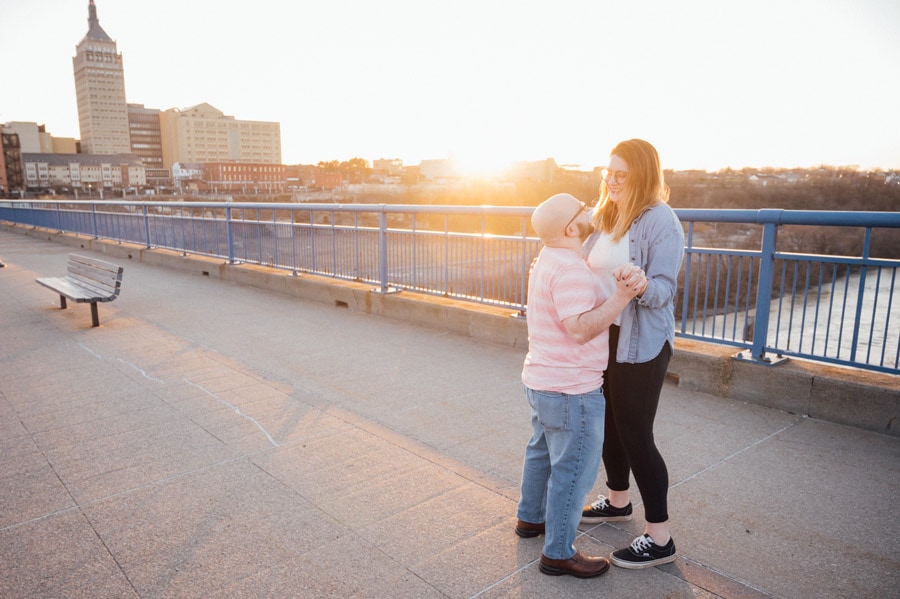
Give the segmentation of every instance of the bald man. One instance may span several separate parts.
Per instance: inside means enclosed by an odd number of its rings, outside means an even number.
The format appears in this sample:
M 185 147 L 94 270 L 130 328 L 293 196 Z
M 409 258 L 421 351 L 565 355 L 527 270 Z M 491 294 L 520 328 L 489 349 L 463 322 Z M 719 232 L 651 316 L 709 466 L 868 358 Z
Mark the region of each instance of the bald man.
M 567 574 L 582 578 L 598 577 L 610 567 L 606 557 L 590 557 L 576 550 L 574 544 L 585 496 L 593 486 L 600 464 L 604 430 L 605 400 L 602 390 L 603 375 L 608 359 L 608 328 L 618 314 L 644 285 L 644 276 L 636 267 L 625 265 L 616 271 L 617 289 L 613 297 L 603 298 L 599 281 L 582 258 L 582 244 L 593 231 L 586 206 L 570 194 L 556 194 L 540 204 L 532 214 L 532 226 L 544 245 L 530 272 L 526 315 L 529 335 L 529 347 L 522 373 L 527 399 L 531 408 L 533 435 L 526 447 L 520 500 L 517 511 L 516 534 L 525 538 L 546 534 L 539 569 L 545 574 L 558 576 Z

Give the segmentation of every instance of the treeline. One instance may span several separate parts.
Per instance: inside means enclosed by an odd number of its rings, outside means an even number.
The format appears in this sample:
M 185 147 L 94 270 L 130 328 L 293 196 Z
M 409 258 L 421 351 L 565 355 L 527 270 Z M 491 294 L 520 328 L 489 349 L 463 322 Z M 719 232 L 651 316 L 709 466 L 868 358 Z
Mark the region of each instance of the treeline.
M 772 208 L 802 210 L 900 211 L 900 177 L 892 179 L 879 172 L 864 172 L 842 169 L 818 169 L 807 171 L 771 171 L 767 172 L 723 171 L 716 173 L 684 173 L 666 172 L 666 179 L 671 191 L 671 206 L 680 208 L 757 209 Z
M 666 171 L 665 176 L 670 189 L 670 204 L 673 208 L 823 210 L 900 212 L 900 176 L 890 177 L 880 171 L 866 172 L 845 168 L 826 167 L 806 170 L 746 169 L 738 171 L 728 169 L 712 173 L 701 171 Z M 567 192 L 592 205 L 599 195 L 600 171 L 583 172 L 558 169 L 541 181 L 525 178 L 514 180 L 465 180 L 449 185 L 404 185 L 401 194 L 360 194 L 335 192 L 333 200 L 340 202 L 439 205 L 535 206 L 554 193 Z M 810 227 L 783 227 L 779 234 L 779 251 L 831 254 L 861 255 L 863 240 L 860 228 L 830 228 L 826 231 Z M 758 247 L 757 232 L 740 225 L 719 224 L 700 228 L 710 243 L 725 247 Z M 467 217 L 453 217 L 449 223 L 443 217 L 419 215 L 416 220 L 417 228 L 443 230 L 448 224 L 453 231 L 480 232 L 486 225 Z M 873 232 L 872 255 L 887 258 L 900 258 L 900 231 L 893 229 L 877 229 Z M 495 234 L 521 234 L 522 225 L 513 219 L 491 218 L 486 230 Z M 278 197 L 234 196 L 235 201 L 291 201 L 286 194 Z M 399 216 L 391 219 L 391 226 L 407 226 L 408 217 Z M 362 168 L 362 163 L 330 164 L 332 168 Z

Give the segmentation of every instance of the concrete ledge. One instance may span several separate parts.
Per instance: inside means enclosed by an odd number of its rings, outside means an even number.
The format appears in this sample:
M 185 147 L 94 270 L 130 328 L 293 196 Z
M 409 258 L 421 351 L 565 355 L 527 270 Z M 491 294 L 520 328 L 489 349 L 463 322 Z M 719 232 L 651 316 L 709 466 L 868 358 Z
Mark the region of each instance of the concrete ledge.
M 359 312 L 405 321 L 511 347 L 527 348 L 527 330 L 524 318 L 515 318 L 512 310 L 499 308 L 407 291 L 395 293 L 380 293 L 373 285 L 308 274 L 293 275 L 290 271 L 250 264 L 229 264 L 221 259 L 157 248 L 149 249 L 139 245 L 92 238 L 87 236 L 61 233 L 46 229 L 11 225 L 3 222 L 3 229 L 69 245 L 75 248 L 93 251 L 122 260 L 133 260 L 149 265 L 162 266 L 187 274 L 209 277 L 277 292 L 300 298 L 329 304 Z
M 797 359 L 789 359 L 776 365 L 764 365 L 748 360 L 734 358 L 737 349 L 698 341 L 678 338 L 676 342 L 676 354 L 669 367 L 669 374 L 681 388 L 700 391 L 722 397 L 763 405 L 814 418 L 861 428 L 893 436 L 900 436 L 900 377 L 853 368 L 828 365 Z
M 683 389 L 767 406 L 809 417 L 857 427 L 893 436 L 900 436 L 900 377 L 857 369 L 826 365 L 793 359 L 774 365 L 764 365 L 748 360 L 735 359 L 737 348 L 679 338 L 669 370 L 669 378 Z M 248 264 L 228 264 L 220 259 L 103 240 L 2 223 L 3 229 L 57 242 L 124 260 L 134 260 L 147 264 L 167 267 L 186 274 L 211 277 L 332 305 L 340 308 L 389 318 L 447 331 L 484 341 L 527 350 L 527 326 L 524 318 L 514 317 L 513 311 L 411 292 L 383 293 L 366 284 L 306 274 L 296 276 L 284 270 Z

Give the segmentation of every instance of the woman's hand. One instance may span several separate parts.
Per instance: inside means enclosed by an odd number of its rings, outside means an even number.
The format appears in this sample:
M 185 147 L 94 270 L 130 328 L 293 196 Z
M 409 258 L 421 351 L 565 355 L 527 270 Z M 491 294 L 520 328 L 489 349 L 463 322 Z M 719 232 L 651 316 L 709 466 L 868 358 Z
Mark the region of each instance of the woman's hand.
M 644 272 L 640 267 L 630 264 L 624 264 L 614 269 L 612 273 L 617 282 L 617 291 L 623 292 L 630 297 L 638 296 L 645 291 L 649 282 Z

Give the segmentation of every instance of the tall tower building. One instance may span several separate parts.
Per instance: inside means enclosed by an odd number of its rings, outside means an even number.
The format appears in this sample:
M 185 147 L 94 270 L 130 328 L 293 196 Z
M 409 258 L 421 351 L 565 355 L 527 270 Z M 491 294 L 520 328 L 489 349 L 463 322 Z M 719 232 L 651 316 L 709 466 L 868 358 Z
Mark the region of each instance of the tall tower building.
M 115 41 L 111 39 L 99 24 L 94 0 L 89 0 L 89 29 L 86 35 L 76 47 L 76 55 L 73 60 L 82 152 L 89 154 L 118 154 L 131 152 L 128 113 L 125 91 L 123 63 Z

